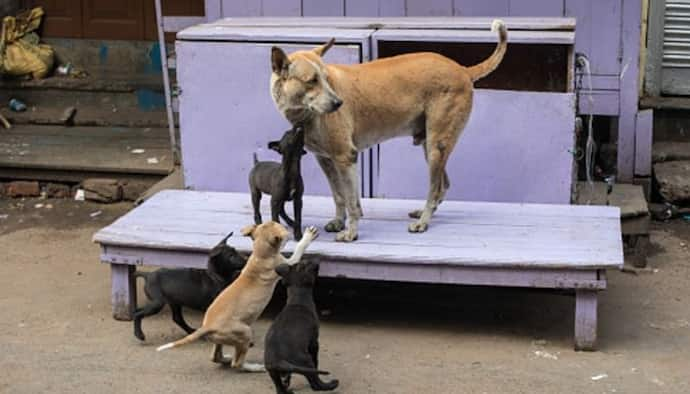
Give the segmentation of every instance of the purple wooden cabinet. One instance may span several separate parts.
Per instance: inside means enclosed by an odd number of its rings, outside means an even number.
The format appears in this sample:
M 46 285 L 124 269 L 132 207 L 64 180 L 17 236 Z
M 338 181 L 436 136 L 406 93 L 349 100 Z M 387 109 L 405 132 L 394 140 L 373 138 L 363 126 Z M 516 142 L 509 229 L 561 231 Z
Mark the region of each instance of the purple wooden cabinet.
M 267 149 L 267 142 L 280 138 L 290 124 L 276 110 L 269 93 L 271 45 L 278 45 L 288 51 L 311 48 L 326 41 L 334 35 L 339 43 L 326 54 L 326 61 L 337 63 L 358 63 L 368 52 L 368 48 L 363 48 L 368 42 L 369 30 L 304 29 L 294 28 L 287 31 L 274 28 L 261 29 L 222 27 L 215 25 L 200 25 L 179 33 L 176 48 L 180 94 L 180 121 L 182 156 L 185 185 L 194 190 L 248 192 L 248 175 L 253 165 L 252 153 L 256 152 L 261 160 L 280 160 L 280 155 Z M 309 154 L 303 158 L 302 167 L 306 194 L 331 195 L 327 181 L 313 155 Z

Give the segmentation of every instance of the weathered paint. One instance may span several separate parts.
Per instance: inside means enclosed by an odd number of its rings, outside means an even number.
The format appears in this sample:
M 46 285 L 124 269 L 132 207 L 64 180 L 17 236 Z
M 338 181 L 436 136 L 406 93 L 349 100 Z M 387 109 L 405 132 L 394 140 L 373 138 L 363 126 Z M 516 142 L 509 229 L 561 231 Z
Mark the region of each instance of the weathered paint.
M 137 99 L 137 106 L 140 110 L 145 111 L 150 111 L 164 109 L 166 106 L 165 98 L 164 94 L 159 91 L 155 91 L 148 89 L 137 89 L 135 92 Z
M 581 289 L 577 289 L 575 299 L 575 350 L 591 351 L 595 350 L 597 341 L 598 307 L 598 295 L 597 291 Z

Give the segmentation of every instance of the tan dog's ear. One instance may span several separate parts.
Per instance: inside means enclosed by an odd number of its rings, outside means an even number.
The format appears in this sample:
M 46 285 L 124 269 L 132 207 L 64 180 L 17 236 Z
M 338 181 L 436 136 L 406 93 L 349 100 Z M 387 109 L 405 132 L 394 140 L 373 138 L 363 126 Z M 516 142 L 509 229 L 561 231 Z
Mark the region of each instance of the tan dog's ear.
M 283 50 L 279 48 L 274 46 L 271 51 L 271 55 L 272 71 L 277 74 L 282 75 L 288 68 L 290 63 L 287 56 Z
M 274 236 L 272 237 L 271 237 L 270 241 L 269 241 L 272 247 L 276 247 L 276 248 L 280 246 L 282 242 L 283 238 L 280 236 Z
M 256 229 L 257 225 L 253 224 L 255 225 L 250 225 L 245 227 L 241 229 L 241 234 L 244 236 L 248 236 L 253 238 L 253 234 Z
M 324 56 L 329 49 L 333 46 L 335 42 L 335 38 L 331 38 L 327 43 L 314 49 L 313 52 L 320 56 L 320 57 Z

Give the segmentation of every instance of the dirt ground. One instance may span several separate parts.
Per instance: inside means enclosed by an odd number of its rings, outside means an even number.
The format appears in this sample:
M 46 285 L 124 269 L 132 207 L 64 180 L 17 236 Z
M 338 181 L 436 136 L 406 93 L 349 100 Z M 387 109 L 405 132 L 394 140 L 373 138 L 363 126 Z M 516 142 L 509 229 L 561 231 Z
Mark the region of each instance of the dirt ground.
M 459 287 L 444 287 L 340 281 L 321 281 L 316 300 L 322 313 L 320 365 L 341 381 L 340 393 L 690 393 L 690 222 L 679 220 L 654 226 L 652 237 L 654 252 L 649 261 L 651 269 L 637 275 L 611 271 L 608 290 L 600 294 L 599 352 L 574 352 L 572 346 L 574 299 L 567 295 L 535 290 Z M 168 310 L 143 322 L 148 341 L 141 343 L 132 336 L 132 323 L 116 321 L 111 318 L 109 267 L 99 263 L 99 249 L 90 241 L 94 232 L 131 208 L 126 204 L 105 206 L 67 200 L 0 200 L 0 393 L 158 393 L 179 392 L 202 393 L 272 393 L 272 386 L 267 375 L 234 372 L 210 362 L 211 344 L 202 342 L 158 354 L 154 347 L 182 336 L 182 331 L 171 322 Z M 249 361 L 261 361 L 264 335 L 281 302 L 277 299 L 256 326 L 256 346 L 249 352 Z M 294 378 L 297 393 L 312 392 L 302 378 Z M 188 319 L 197 326 L 202 315 L 188 312 Z

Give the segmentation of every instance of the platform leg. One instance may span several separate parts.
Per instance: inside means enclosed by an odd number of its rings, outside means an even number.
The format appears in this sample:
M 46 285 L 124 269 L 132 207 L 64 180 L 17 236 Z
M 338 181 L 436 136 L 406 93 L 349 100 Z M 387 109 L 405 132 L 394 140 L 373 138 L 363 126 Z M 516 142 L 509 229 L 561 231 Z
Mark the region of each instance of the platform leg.
M 581 290 L 576 290 L 575 311 L 575 350 L 587 351 L 591 351 L 595 350 L 597 337 L 598 292 L 595 290 Z
M 135 280 L 132 274 L 136 271 L 136 266 L 121 264 L 111 264 L 111 300 L 114 320 L 132 320 L 132 313 L 137 304 L 136 299 L 136 291 Z

